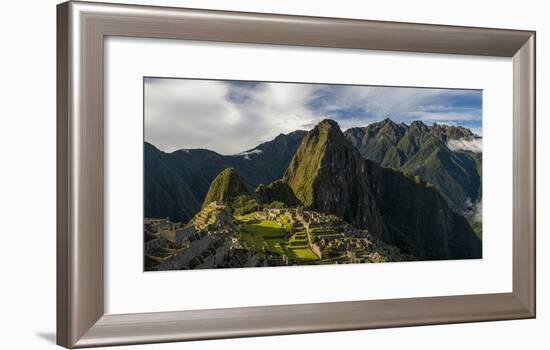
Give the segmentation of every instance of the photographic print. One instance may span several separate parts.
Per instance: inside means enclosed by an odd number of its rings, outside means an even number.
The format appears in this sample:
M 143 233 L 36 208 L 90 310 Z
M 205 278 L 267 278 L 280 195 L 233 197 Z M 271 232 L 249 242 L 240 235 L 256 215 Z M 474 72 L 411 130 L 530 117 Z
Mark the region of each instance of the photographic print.
M 269 82 L 144 77 L 144 270 L 149 271 L 419 261 L 482 258 L 482 90 L 461 89 Z

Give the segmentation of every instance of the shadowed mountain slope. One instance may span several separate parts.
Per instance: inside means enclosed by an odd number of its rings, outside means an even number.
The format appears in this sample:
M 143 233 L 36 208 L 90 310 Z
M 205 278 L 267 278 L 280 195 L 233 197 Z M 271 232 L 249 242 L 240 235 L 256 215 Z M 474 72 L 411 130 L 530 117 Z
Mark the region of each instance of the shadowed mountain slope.
M 225 168 L 234 168 L 239 174 L 244 182 L 252 189 L 262 183 L 266 184 L 282 176 L 306 132 L 300 130 L 287 134 L 281 134 L 271 141 L 263 143 L 251 150 L 235 155 L 221 155 L 213 151 L 202 149 L 181 150 L 170 153 L 165 153 L 149 143 L 144 143 L 144 182 L 145 204 L 144 208 L 146 217 L 168 217 L 172 220 L 186 222 L 200 210 L 211 183 L 218 174 Z
M 434 184 L 451 208 L 455 211 L 462 214 L 468 212 L 473 204 L 481 198 L 481 154 L 465 150 L 451 150 L 448 146 L 449 140 L 459 140 L 463 142 L 479 142 L 482 140 L 467 128 L 435 124 L 430 127 L 417 120 L 409 125 L 403 123 L 397 124 L 388 119 L 361 128 L 351 128 L 345 131 L 346 137 L 360 152 L 364 158 L 374 161 L 383 166 L 421 177 L 424 180 Z

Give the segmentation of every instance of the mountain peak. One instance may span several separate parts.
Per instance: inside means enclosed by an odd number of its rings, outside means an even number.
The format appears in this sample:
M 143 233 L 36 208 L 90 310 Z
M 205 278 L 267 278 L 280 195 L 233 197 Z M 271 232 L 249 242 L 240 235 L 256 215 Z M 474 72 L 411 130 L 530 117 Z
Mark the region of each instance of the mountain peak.
M 347 148 L 350 153 L 357 152 L 352 145 L 348 143 L 344 135 L 336 122 L 330 119 L 325 119 L 320 122 L 311 130 L 307 133 L 289 165 L 284 176 L 285 180 L 293 190 L 299 200 L 307 206 L 314 202 L 314 191 L 312 185 L 322 168 L 330 158 L 329 154 L 337 149 L 341 150 Z
M 316 135 L 319 135 L 318 141 L 331 143 L 336 142 L 345 142 L 345 136 L 337 122 L 331 119 L 324 119 L 315 126 L 304 138 L 304 140 L 308 139 L 308 135 L 310 139 L 316 139 Z
M 387 126 L 381 127 L 383 121 L 368 125 L 366 129 L 346 130 L 345 134 L 347 139 L 358 149 L 363 157 L 388 168 L 419 176 L 425 180 L 433 183 L 454 211 L 462 213 L 468 210 L 467 198 L 475 199 L 481 197 L 481 177 L 478 171 L 481 161 L 480 157 L 466 157 L 457 154 L 448 147 L 449 140 L 473 140 L 478 137 L 465 127 L 439 123 L 427 125 L 422 120 L 416 120 L 407 125 L 402 123 L 394 129 Z
M 368 167 L 357 149 L 348 141 L 336 122 L 327 119 L 321 122 L 307 134 L 289 165 L 283 179 L 293 191 L 297 199 L 306 207 L 339 216 L 345 220 L 363 228 L 368 227 L 382 235 L 388 232 L 382 222 L 381 215 L 373 204 L 374 200 L 368 187 L 369 183 Z
M 237 176 L 238 178 L 238 174 L 234 167 L 227 167 L 220 172 L 218 176 Z
M 417 120 L 413 121 L 410 125 L 411 126 L 415 126 L 419 128 L 423 129 L 427 127 L 426 123 L 425 125 L 421 120 Z
M 249 190 L 245 184 L 241 179 L 235 169 L 231 167 L 228 167 L 221 171 L 212 182 L 203 203 L 203 208 L 214 201 L 224 201 L 242 194 L 248 194 Z
M 315 128 L 319 128 L 328 130 L 334 128 L 340 130 L 340 128 L 337 122 L 331 119 L 327 119 L 324 119 L 317 124 Z
M 435 123 L 429 127 L 431 133 L 440 139 L 445 142 L 452 139 L 472 139 L 479 137 L 469 129 L 461 126 L 450 125 L 446 124 L 439 124 Z
M 297 151 L 298 151 L 302 148 L 311 148 L 310 151 L 320 154 L 327 145 L 336 143 L 340 144 L 347 141 L 344 134 L 340 128 L 337 122 L 331 119 L 325 119 L 321 121 L 303 137 L 301 145 Z
M 375 129 L 379 130 L 387 126 L 389 126 L 393 128 L 397 126 L 397 125 L 390 117 L 386 117 L 386 118 L 380 121 L 370 123 L 363 129 Z

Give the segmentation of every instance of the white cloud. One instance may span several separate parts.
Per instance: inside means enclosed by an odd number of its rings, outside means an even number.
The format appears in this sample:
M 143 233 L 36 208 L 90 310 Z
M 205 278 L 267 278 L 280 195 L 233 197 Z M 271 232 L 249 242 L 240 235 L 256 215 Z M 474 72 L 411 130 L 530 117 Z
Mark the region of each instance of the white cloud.
M 147 79 L 145 85 L 145 140 L 168 152 L 184 148 L 204 148 L 213 150 L 223 154 L 233 154 L 255 147 L 261 142 L 270 140 L 281 133 L 286 133 L 301 129 L 320 118 L 313 115 L 307 105 L 312 95 L 313 85 L 297 84 L 260 84 L 253 88 L 232 85 L 226 82 L 218 81 L 174 79 Z
M 467 208 L 470 208 L 473 220 L 476 222 L 482 222 L 482 199 L 478 200 L 474 205 L 469 197 L 467 199 L 465 204 Z
M 473 217 L 476 222 L 482 222 L 482 202 L 481 200 L 477 202 L 473 209 L 474 211 L 474 215 Z
M 480 127 L 470 127 L 469 129 L 475 134 L 478 136 L 483 137 L 483 129 Z
M 480 120 L 480 110 L 462 109 L 450 106 L 449 100 L 470 96 L 473 92 L 465 90 L 427 89 L 360 86 L 326 85 L 283 83 L 254 83 L 200 80 L 149 78 L 145 80 L 145 140 L 168 152 L 184 148 L 207 148 L 223 154 L 235 154 L 254 147 L 261 143 L 272 139 L 280 133 L 287 133 L 299 129 L 308 130 L 324 118 L 334 118 L 344 130 L 351 127 L 362 126 L 389 117 L 398 122 L 420 119 L 439 122 L 452 121 Z
M 460 121 L 470 121 L 477 120 L 481 117 L 474 111 L 463 110 L 459 112 L 455 111 L 441 112 L 426 112 L 418 111 L 410 113 L 412 116 L 425 121 L 434 121 L 440 124 L 442 124 L 446 122 L 459 120 Z M 448 124 L 454 124 L 453 122 Z
M 465 139 L 457 139 L 459 140 L 452 139 L 447 142 L 447 146 L 453 151 L 468 151 L 476 153 L 482 153 L 482 149 L 483 145 L 482 138 L 476 138 L 471 140 Z
M 334 116 L 347 109 L 359 109 L 356 114 L 363 118 L 367 116 L 372 119 L 379 120 L 388 116 L 398 122 L 403 121 L 407 122 L 419 119 L 430 121 L 462 121 L 481 120 L 481 108 L 473 108 L 466 105 L 458 106 L 451 103 L 464 98 L 474 99 L 481 96 L 479 91 L 446 89 L 416 88 L 369 86 L 337 86 L 325 85 L 317 94 L 322 94 L 328 91 L 332 98 L 324 100 L 319 107 L 320 111 L 330 116 Z
M 262 153 L 263 153 L 263 151 L 259 149 L 254 149 L 252 150 L 243 152 L 233 155 L 237 157 L 240 156 L 247 160 L 251 160 L 250 157 L 252 155 L 258 155 Z

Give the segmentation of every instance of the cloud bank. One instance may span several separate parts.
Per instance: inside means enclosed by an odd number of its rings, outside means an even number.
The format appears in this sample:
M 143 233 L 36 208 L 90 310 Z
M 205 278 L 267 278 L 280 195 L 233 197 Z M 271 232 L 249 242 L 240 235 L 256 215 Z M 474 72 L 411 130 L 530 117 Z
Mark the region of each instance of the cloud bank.
M 308 130 L 325 117 L 336 120 L 343 129 L 358 126 L 365 126 L 388 116 L 397 122 L 410 122 L 414 120 L 422 120 L 429 124 L 434 122 L 458 125 L 481 130 L 481 90 L 471 90 L 385 87 L 316 84 L 272 83 L 158 78 L 146 78 L 144 82 L 144 108 L 145 140 L 168 152 L 180 149 L 205 148 L 224 154 L 236 154 L 251 149 L 261 143 L 272 139 L 281 133 L 287 133 L 299 129 Z
M 453 139 L 448 141 L 447 146 L 453 151 L 469 151 L 475 153 L 482 153 L 482 149 L 483 143 L 481 138 L 471 139 L 472 140 L 462 139 L 455 140 Z

